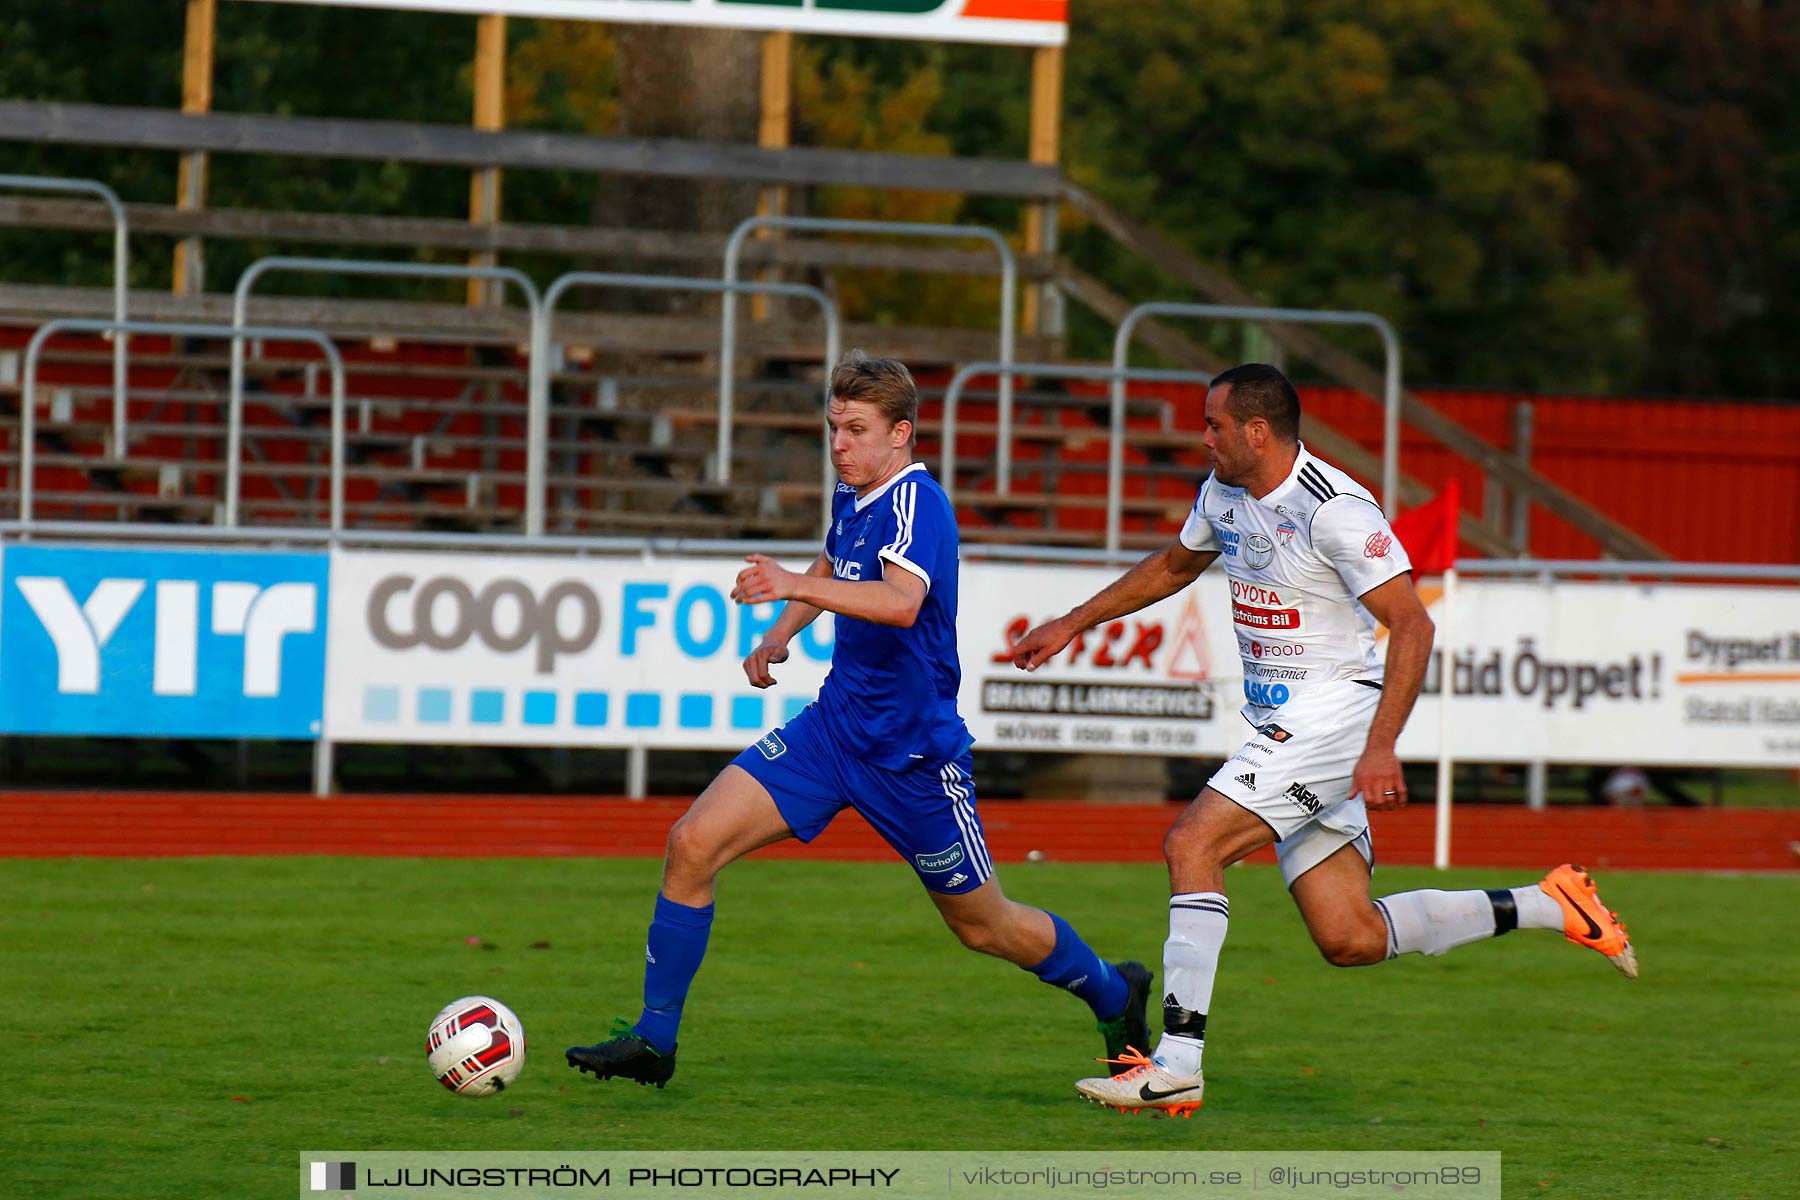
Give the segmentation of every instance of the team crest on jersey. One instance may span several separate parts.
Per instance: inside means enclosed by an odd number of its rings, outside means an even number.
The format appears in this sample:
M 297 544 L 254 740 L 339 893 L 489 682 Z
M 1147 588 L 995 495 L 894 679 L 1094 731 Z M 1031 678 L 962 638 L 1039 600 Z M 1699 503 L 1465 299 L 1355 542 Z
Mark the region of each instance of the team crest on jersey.
M 756 745 L 758 749 L 766 759 L 773 760 L 786 753 L 787 748 L 777 732 L 772 730 L 757 741 Z
M 1365 557 L 1372 559 L 1384 558 L 1388 553 L 1392 544 L 1392 538 L 1386 534 L 1378 531 L 1369 536 L 1365 543 L 1364 550 Z
M 1297 535 L 1297 527 L 1290 522 L 1285 520 L 1276 527 L 1276 541 L 1284 548 L 1292 545 Z
M 1260 569 L 1268 566 L 1272 560 L 1274 552 L 1274 543 L 1266 536 L 1256 532 L 1245 537 L 1243 558 L 1252 569 Z
M 920 871 L 934 874 L 949 871 L 965 862 L 965 855 L 961 842 L 953 844 L 945 849 L 934 854 L 915 855 L 915 861 Z

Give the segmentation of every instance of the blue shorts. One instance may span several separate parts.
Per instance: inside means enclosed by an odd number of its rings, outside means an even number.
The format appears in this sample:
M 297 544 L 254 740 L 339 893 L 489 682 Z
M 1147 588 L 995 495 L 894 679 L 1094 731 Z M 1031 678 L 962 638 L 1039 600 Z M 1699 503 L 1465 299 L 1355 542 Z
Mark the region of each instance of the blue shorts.
M 811 705 L 788 723 L 766 734 L 732 761 L 765 786 L 789 827 L 802 842 L 811 842 L 845 807 L 853 807 L 912 866 L 927 889 L 948 895 L 970 892 L 991 877 L 993 868 L 975 806 L 971 754 L 966 748 L 956 760 L 935 767 L 924 763 L 900 771 L 876 766 L 845 753 L 831 738 Z

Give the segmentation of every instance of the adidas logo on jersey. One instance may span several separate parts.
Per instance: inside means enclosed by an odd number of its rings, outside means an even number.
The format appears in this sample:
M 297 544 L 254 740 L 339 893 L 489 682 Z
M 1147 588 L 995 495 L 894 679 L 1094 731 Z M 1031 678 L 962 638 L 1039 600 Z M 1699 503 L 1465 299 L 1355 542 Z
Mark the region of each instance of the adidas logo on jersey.
M 1254 773 L 1245 773 L 1235 777 L 1235 781 L 1252 790 L 1256 789 L 1256 781 Z
M 1218 519 L 1218 523 L 1224 525 L 1234 524 L 1234 509 L 1227 509 L 1223 515 Z

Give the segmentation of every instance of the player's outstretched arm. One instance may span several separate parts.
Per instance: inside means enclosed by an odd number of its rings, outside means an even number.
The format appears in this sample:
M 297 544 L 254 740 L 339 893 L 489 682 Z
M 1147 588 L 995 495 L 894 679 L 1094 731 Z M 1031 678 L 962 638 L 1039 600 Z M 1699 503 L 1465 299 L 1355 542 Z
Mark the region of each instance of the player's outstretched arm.
M 1430 657 L 1435 627 L 1416 593 L 1410 573 L 1399 574 L 1360 596 L 1361 602 L 1389 631 L 1382 693 L 1363 752 L 1353 772 L 1353 795 L 1360 793 L 1369 809 L 1380 811 L 1395 809 L 1407 803 L 1406 785 L 1394 747 L 1418 696 Z
M 925 580 L 892 562 L 884 563 L 884 577 L 877 580 L 846 580 L 835 578 L 826 559 L 823 574 L 813 569 L 804 574 L 789 572 L 764 555 L 754 554 L 745 557 L 751 565 L 740 571 L 731 598 L 746 605 L 781 599 L 873 623 L 905 628 L 913 626 L 929 591 Z
M 1216 551 L 1193 551 L 1178 539 L 1142 560 L 1122 576 L 1069 613 L 1033 628 L 1014 647 L 1014 665 L 1031 672 L 1058 653 L 1078 634 L 1101 623 L 1132 613 L 1174 594 L 1191 584 L 1218 556 Z
M 789 655 L 788 646 L 794 636 L 813 622 L 824 611 L 816 606 L 790 601 L 756 648 L 743 661 L 743 668 L 751 685 L 760 689 L 768 688 L 776 682 L 770 671 L 772 665 L 786 661 Z M 807 570 L 806 575 L 829 577 L 832 571 L 830 559 L 822 553 Z M 740 587 L 734 587 L 733 598 L 749 604 L 739 596 Z

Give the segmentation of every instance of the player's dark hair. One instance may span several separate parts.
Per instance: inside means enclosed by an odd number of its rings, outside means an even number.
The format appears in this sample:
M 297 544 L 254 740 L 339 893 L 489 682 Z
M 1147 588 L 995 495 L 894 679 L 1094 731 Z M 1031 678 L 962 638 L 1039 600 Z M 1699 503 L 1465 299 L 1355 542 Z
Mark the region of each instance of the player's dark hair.
M 1234 367 L 1214 377 L 1210 386 L 1231 385 L 1225 401 L 1226 410 L 1241 424 L 1257 417 L 1263 418 L 1278 439 L 1291 442 L 1298 440 L 1301 409 L 1299 397 L 1292 384 L 1276 366 L 1250 362 Z
M 876 407 L 893 426 L 904 420 L 912 424 L 916 441 L 919 402 L 916 385 L 907 367 L 897 360 L 889 358 L 871 358 L 860 349 L 853 348 L 842 357 L 832 370 L 830 381 L 831 396 L 834 400 L 863 402 Z

